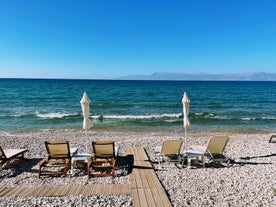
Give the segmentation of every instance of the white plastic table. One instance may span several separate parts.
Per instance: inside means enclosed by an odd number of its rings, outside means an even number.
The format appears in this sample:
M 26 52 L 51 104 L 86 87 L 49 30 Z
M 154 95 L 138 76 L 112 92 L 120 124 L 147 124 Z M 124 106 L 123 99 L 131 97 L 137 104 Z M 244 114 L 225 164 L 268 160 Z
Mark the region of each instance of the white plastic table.
M 92 157 L 93 154 L 86 153 L 76 154 L 74 154 L 77 152 L 77 148 L 72 148 L 72 149 L 76 149 L 75 153 L 73 154 L 71 158 L 71 175 L 74 176 L 74 170 L 76 166 L 76 163 L 79 162 L 83 162 L 87 163 L 88 159 L 88 158 Z M 119 146 L 115 146 L 115 154 L 116 158 L 118 156 Z M 70 152 L 72 152 L 71 149 L 71 148 L 70 147 Z
M 77 153 L 78 149 L 79 148 L 71 148 L 69 149 L 70 151 L 71 157 L 75 155 Z
M 198 160 L 198 157 L 201 157 L 202 163 L 204 168 L 205 166 L 205 160 L 204 156 L 205 152 L 201 151 L 193 150 L 188 150 L 184 152 L 184 154 L 187 158 L 188 162 L 188 168 L 191 168 L 191 159 L 196 157 Z
M 71 161 L 71 175 L 75 176 L 74 175 L 74 171 L 76 164 L 78 161 L 81 162 L 87 162 L 88 158 L 92 156 L 91 154 L 85 153 L 83 154 L 74 154 L 76 155 L 72 156 Z

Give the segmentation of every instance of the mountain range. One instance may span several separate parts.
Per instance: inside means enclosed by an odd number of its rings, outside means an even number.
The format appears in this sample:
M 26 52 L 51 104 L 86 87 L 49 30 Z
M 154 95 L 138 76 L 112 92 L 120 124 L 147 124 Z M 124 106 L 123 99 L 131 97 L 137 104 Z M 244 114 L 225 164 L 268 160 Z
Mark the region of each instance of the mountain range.
M 124 76 L 116 78 L 116 79 L 121 80 L 198 80 L 207 81 L 211 80 L 224 81 L 230 80 L 228 81 L 276 81 L 276 73 L 267 73 L 263 72 L 253 73 L 240 73 L 218 74 L 199 73 L 195 74 L 182 73 L 164 72 L 157 72 L 149 75 L 134 75 Z

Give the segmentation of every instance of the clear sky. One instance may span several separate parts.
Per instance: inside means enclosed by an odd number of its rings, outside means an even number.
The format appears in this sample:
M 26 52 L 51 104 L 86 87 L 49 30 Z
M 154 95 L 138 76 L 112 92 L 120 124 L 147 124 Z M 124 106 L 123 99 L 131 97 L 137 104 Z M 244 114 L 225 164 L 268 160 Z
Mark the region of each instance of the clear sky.
M 141 74 L 148 75 L 155 72 L 197 73 L 210 73 L 214 74 L 231 73 L 263 72 L 276 73 L 276 0 L 158 0 L 4 0 L 0 0 L 0 78 L 113 78 L 126 75 Z

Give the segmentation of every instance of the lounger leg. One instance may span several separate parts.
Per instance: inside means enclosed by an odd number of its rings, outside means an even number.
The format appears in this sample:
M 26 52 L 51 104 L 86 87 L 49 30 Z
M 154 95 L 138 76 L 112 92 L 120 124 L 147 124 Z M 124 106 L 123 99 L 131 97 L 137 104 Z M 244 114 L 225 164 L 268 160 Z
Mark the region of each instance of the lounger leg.
M 90 163 L 88 163 L 87 166 L 88 180 L 90 177 L 90 172 L 91 174 L 90 167 Z
M 42 168 L 40 165 L 38 173 L 38 177 L 40 180 L 41 172 L 42 169 L 40 168 Z
M 187 168 L 190 169 L 191 167 L 191 159 L 190 155 L 187 159 Z
M 203 168 L 205 168 L 205 156 L 203 155 L 201 156 Z

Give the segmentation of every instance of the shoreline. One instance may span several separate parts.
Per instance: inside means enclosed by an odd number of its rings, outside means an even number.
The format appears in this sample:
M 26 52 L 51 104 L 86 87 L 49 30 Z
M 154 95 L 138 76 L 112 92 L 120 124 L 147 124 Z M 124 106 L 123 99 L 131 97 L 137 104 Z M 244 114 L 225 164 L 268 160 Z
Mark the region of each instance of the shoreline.
M 275 202 L 276 198 L 272 191 L 276 184 L 275 143 L 267 143 L 270 137 L 268 133 L 253 133 L 211 132 L 188 130 L 187 142 L 185 146 L 198 145 L 206 145 L 208 141 L 213 135 L 224 134 L 228 135 L 230 139 L 225 152 L 233 161 L 232 166 L 219 168 L 209 167 L 204 168 L 198 167 L 194 167 L 191 169 L 177 167 L 173 164 L 169 163 L 162 163 L 161 168 L 156 161 L 157 158 L 154 152 L 154 147 L 162 145 L 163 141 L 170 139 L 184 139 L 184 130 L 155 130 L 151 131 L 101 130 L 53 130 L 47 131 L 46 130 L 34 132 L 0 132 L 1 147 L 6 148 L 26 148 L 30 151 L 26 154 L 26 158 L 23 162 L 12 164 L 1 169 L 0 178 L 1 187 L 64 185 L 72 185 L 79 184 L 83 185 L 92 184 L 122 184 L 131 182 L 125 168 L 118 166 L 116 170 L 116 177 L 113 179 L 109 177 L 91 178 L 88 180 L 85 172 L 80 171 L 77 176 L 55 177 L 44 177 L 41 179 L 37 179 L 37 171 L 39 163 L 45 157 L 46 151 L 43 141 L 65 139 L 69 141 L 71 147 L 79 147 L 79 153 L 83 153 L 87 150 L 92 152 L 91 140 L 114 140 L 119 147 L 119 155 L 123 158 L 126 154 L 127 147 L 144 147 L 156 170 L 157 175 L 169 196 L 172 202 L 173 206 L 182 206 L 186 198 L 191 204 L 191 206 L 245 206 L 254 203 L 258 206 L 270 206 Z M 40 202 L 51 205 L 57 204 L 64 199 L 66 204 L 86 206 L 90 204 L 101 206 L 131 206 L 131 197 L 124 195 L 112 196 L 82 196 L 55 198 L 46 197 L 44 198 L 35 198 L 31 197 L 25 198 L 16 197 L 6 198 L 0 198 L 2 204 L 12 203 L 15 206 L 35 206 Z
M 180 127 L 115 127 L 109 128 L 103 127 L 105 128 L 99 127 L 93 127 L 87 130 L 83 130 L 82 128 L 68 128 L 50 129 L 52 128 L 46 129 L 18 129 L 10 130 L 12 129 L 6 130 L 0 130 L 0 135 L 3 134 L 26 134 L 30 133 L 53 132 L 61 133 L 66 132 L 74 132 L 74 133 L 78 132 L 83 133 L 81 132 L 91 133 L 96 132 L 94 133 L 109 132 L 134 132 L 138 133 L 142 132 L 153 133 L 157 132 L 178 133 L 184 133 L 185 129 Z M 230 134 L 234 133 L 243 134 L 265 134 L 276 133 L 276 130 L 267 129 L 259 128 L 245 128 L 241 129 L 233 128 L 216 128 L 214 129 L 210 128 L 206 129 L 192 128 L 188 128 L 187 130 L 187 134 L 208 133 L 206 134 L 215 133 L 221 133 Z

